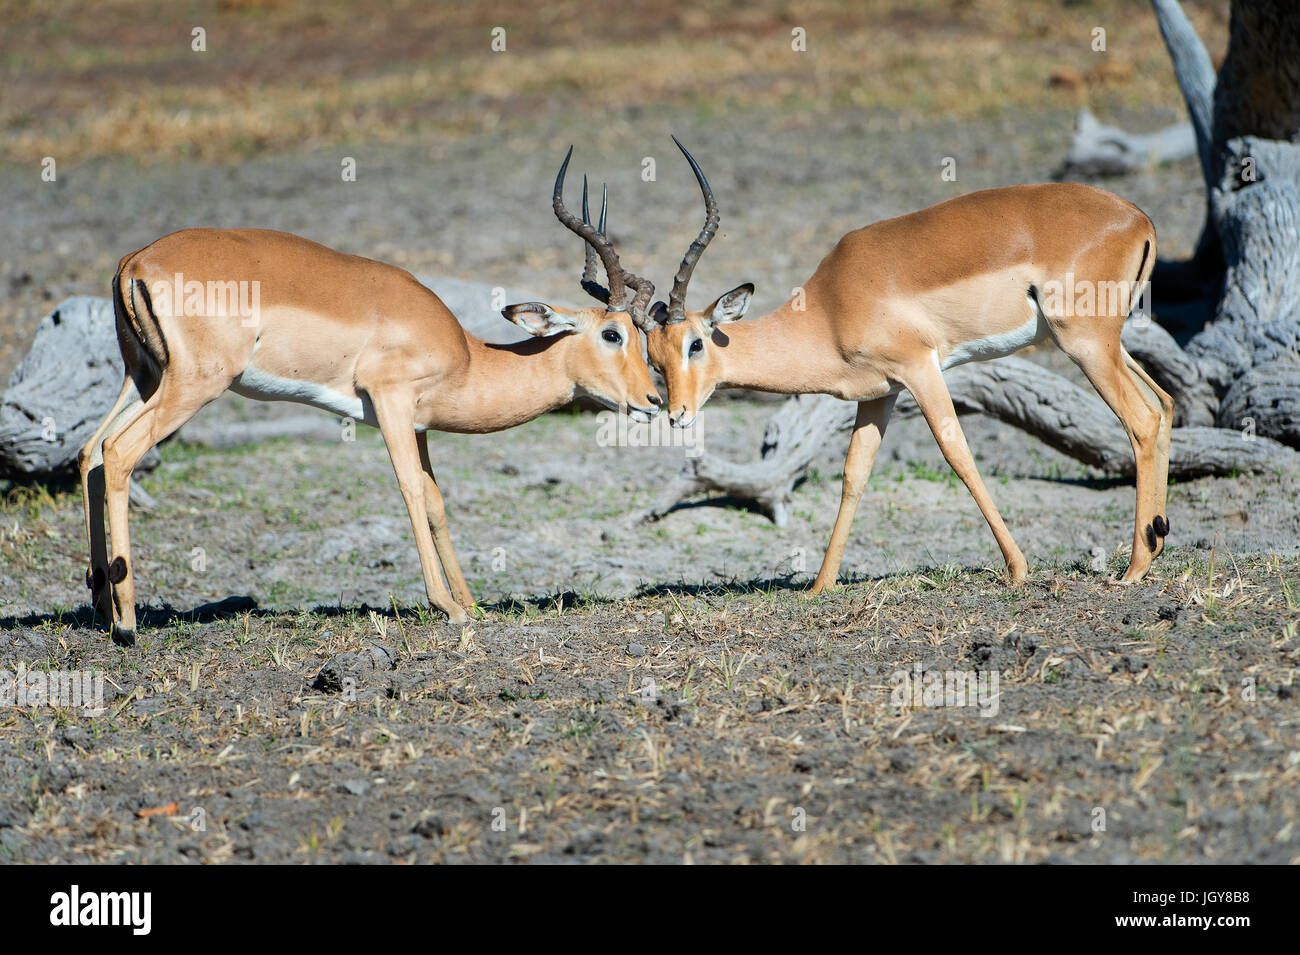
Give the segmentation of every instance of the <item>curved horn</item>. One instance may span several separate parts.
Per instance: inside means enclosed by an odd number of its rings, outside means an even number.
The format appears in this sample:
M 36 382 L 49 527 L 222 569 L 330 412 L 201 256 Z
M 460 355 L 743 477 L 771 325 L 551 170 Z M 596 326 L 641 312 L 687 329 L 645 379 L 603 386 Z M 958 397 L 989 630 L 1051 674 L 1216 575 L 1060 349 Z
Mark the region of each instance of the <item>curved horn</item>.
M 613 311 L 627 310 L 635 325 L 647 333 L 655 324 L 648 314 L 648 308 L 655 289 L 649 281 L 621 268 L 616 250 L 606 234 L 608 203 L 607 189 L 602 185 L 602 204 L 598 226 L 593 228 L 590 219 L 587 177 L 584 175 L 582 217 L 580 222 L 565 208 L 562 196 L 564 179 L 573 148 L 571 145 L 557 176 L 553 197 L 553 208 L 558 219 L 569 229 L 582 237 L 587 245 L 581 284 L 586 291 Z M 609 278 L 610 288 L 606 290 L 596 282 L 595 258 L 598 254 Z M 634 298 L 628 303 L 628 287 L 636 289 Z
M 626 287 L 624 274 L 613 246 L 605 236 L 593 228 L 590 223 L 581 221 L 566 209 L 563 200 L 563 184 L 574 147 L 570 146 L 556 179 L 553 194 L 553 209 L 557 218 L 568 229 L 581 237 L 599 256 L 605 268 L 610 284 L 606 299 L 591 291 L 612 310 L 622 310 L 626 300 Z M 588 277 L 584 269 L 584 280 Z
M 610 298 L 609 291 L 597 282 L 596 254 L 590 243 L 584 243 L 584 267 L 580 283 L 581 287 L 600 302 L 608 305 Z M 584 226 L 591 227 L 588 199 L 588 179 L 584 173 L 582 200 L 582 221 Z M 603 235 L 605 231 L 607 210 L 607 190 L 602 185 L 602 203 L 598 233 Z
M 634 324 L 647 334 L 656 324 L 647 309 L 654 294 L 654 286 L 650 281 L 630 273 L 625 273 L 627 283 L 636 289 L 636 294 L 628 309 L 631 318 Z
M 700 166 L 687 149 L 673 136 L 673 140 L 690 164 L 703 194 L 706 208 L 706 221 L 698 236 L 689 246 L 675 277 L 667 308 L 666 324 L 685 320 L 685 305 L 688 286 L 695 267 L 701 255 L 715 235 L 720 221 L 719 209 L 708 182 Z

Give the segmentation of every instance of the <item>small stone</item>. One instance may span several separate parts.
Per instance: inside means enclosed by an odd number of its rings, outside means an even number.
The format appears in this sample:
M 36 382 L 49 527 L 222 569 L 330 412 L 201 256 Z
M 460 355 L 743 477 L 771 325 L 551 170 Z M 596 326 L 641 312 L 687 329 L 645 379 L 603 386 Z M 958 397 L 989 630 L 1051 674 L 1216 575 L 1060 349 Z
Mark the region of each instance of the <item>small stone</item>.
M 312 687 L 320 692 L 333 693 L 341 692 L 343 688 L 344 672 L 336 657 L 330 660 L 322 667 L 314 681 Z
M 629 655 L 635 658 L 646 656 L 646 650 L 643 644 L 634 642 L 627 644 L 626 651 Z
M 16 800 L 0 801 L 0 829 L 15 828 L 24 824 L 30 817 L 30 813 L 24 811 Z
M 59 733 L 59 739 L 66 745 L 77 749 L 88 750 L 92 747 L 91 737 L 85 728 L 73 723 L 62 728 Z
M 446 830 L 442 817 L 435 813 L 422 813 L 412 828 L 412 832 L 424 838 L 433 838 L 439 836 Z

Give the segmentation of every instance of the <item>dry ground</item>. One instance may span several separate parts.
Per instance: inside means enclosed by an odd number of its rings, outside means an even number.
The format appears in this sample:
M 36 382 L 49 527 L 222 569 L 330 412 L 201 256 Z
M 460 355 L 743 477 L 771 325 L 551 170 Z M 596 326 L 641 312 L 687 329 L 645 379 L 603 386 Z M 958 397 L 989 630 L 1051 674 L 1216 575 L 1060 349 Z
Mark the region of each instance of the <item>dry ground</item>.
M 556 599 L 496 608 L 464 631 L 429 621 L 418 612 L 253 613 L 215 622 L 163 618 L 130 650 L 113 647 L 74 616 L 22 622 L 0 660 L 107 670 L 109 714 L 91 719 L 65 713 L 7 711 L 0 754 L 6 794 L 0 802 L 0 849 L 11 861 L 684 861 L 751 862 L 1160 861 L 1295 862 L 1298 800 L 1296 562 L 1258 557 L 1225 563 L 1174 554 L 1154 581 L 1123 589 L 1084 569 L 1039 569 L 1024 590 L 1006 592 L 986 574 L 948 569 L 894 575 L 811 600 L 781 581 L 669 588 L 618 602 L 560 594 Z M 890 693 L 916 667 L 999 674 L 997 707 L 900 706 Z M 348 674 L 357 682 L 354 702 L 338 690 Z
M 11 487 L 0 503 L 0 669 L 103 669 L 109 710 L 96 718 L 46 707 L 0 708 L 0 857 L 10 861 L 1297 861 L 1298 474 L 1195 480 L 1171 488 L 1172 546 L 1143 584 L 1120 588 L 1133 492 L 987 420 L 965 423 L 990 488 L 1034 568 L 1026 588 L 1003 588 L 989 531 L 918 421 L 892 426 L 845 559 L 851 584 L 819 599 L 804 595 L 835 516 L 842 439 L 819 459 L 786 529 L 722 501 L 680 509 L 654 526 L 635 522 L 683 452 L 603 446 L 596 417 L 566 412 L 495 437 L 434 437 L 456 543 L 483 614 L 464 631 L 427 616 L 409 526 L 376 435 L 215 450 L 173 442 L 143 483 L 160 504 L 131 517 L 145 622 L 135 648 L 114 647 L 85 612 L 79 497 L 65 488 Z M 13 367 L 43 312 L 69 293 L 101 294 L 120 255 L 189 224 L 274 226 L 429 274 L 456 275 L 574 300 L 578 248 L 551 221 L 546 192 L 565 145 L 580 143 L 578 166 L 611 181 L 614 230 L 629 266 L 665 285 L 699 219 L 698 196 L 666 133 L 677 131 L 705 164 L 723 205 L 723 229 L 695 280 L 700 297 L 755 279 L 761 308 L 779 303 L 845 230 L 976 188 L 1049 178 L 1080 101 L 1136 129 L 1176 120 L 1180 106 L 1146 3 L 921 2 L 864 4 L 633 4 L 620 11 L 550 2 L 533 14 L 475 4 L 413 4 L 359 17 L 343 4 L 217 3 L 161 18 L 110 2 L 92 19 L 54 3 L 11 16 L 0 39 L 0 374 Z M 1189 252 L 1204 207 L 1193 162 L 1108 183 L 1152 214 L 1166 255 Z M 899 671 L 997 673 L 997 711 L 891 700 Z M 701 420 L 708 452 L 753 456 L 771 405 L 715 400 Z M 1189 5 L 1213 51 L 1223 47 L 1225 4 Z M 223 400 L 203 414 L 227 421 L 266 412 Z M 488 29 L 506 23 L 509 53 L 490 58 Z M 193 24 L 208 27 L 208 59 L 188 51 Z M 807 60 L 789 50 L 790 29 L 808 23 Z M 58 157 L 58 183 L 39 182 L 43 155 Z M 1088 48 L 1096 25 L 1108 28 L 1109 56 Z M 358 158 L 357 182 L 340 181 L 340 157 Z M 655 183 L 639 179 L 645 155 L 662 160 Z M 944 156 L 957 158 L 958 182 L 938 178 Z

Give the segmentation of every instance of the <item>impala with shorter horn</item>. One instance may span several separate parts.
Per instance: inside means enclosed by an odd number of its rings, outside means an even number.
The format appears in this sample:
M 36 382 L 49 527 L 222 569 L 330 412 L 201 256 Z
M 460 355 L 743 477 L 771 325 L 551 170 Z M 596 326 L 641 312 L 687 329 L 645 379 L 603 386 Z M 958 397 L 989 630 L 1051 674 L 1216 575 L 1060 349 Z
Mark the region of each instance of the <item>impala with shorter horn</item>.
M 94 607 L 123 639 L 135 631 L 134 576 L 127 519 L 129 475 L 143 455 L 226 390 L 256 399 L 296 401 L 376 426 L 383 436 L 412 525 L 429 602 L 455 622 L 464 622 L 474 602 L 452 549 L 442 498 L 429 460 L 427 431 L 485 433 L 518 425 L 569 402 L 579 389 L 641 421 L 649 421 L 661 402 L 644 359 L 637 329 L 650 327 L 645 307 L 654 291 L 650 283 L 622 269 L 612 243 L 586 214 L 581 221 L 567 211 L 561 195 L 572 146 L 554 182 L 554 214 L 588 246 L 583 284 L 605 307 L 570 310 L 535 302 L 507 306 L 502 315 L 534 337 L 506 346 L 482 341 L 463 328 L 439 298 L 403 269 L 327 248 L 300 237 L 275 231 L 190 229 L 166 236 L 122 259 L 113 282 L 117 335 L 127 371 L 119 399 L 81 453 L 80 466 L 90 558 L 87 580 Z M 258 291 L 256 314 L 235 318 L 198 300 L 161 294 L 182 276 L 185 286 L 249 284 Z M 596 285 L 594 255 L 604 262 L 610 288 Z M 105 501 L 110 535 L 105 538 Z
M 685 309 L 687 289 L 695 266 L 719 225 L 718 207 L 703 171 L 682 144 L 706 203 L 706 224 L 684 257 L 667 304 L 656 302 L 651 313 L 658 323 L 648 337 L 648 355 L 667 381 L 670 422 L 677 427 L 689 426 L 715 389 L 733 387 L 788 394 L 821 393 L 859 403 L 845 464 L 841 503 L 826 555 L 812 588 L 816 594 L 836 582 L 849 530 L 898 393 L 910 390 L 950 466 L 965 483 L 998 541 L 1012 583 L 1024 581 L 1028 567 L 981 480 L 942 374 L 954 365 L 1005 356 L 1031 344 L 1052 340 L 1075 362 L 1119 419 L 1129 436 L 1136 460 L 1136 517 L 1132 554 L 1123 581 L 1140 580 L 1164 547 L 1172 400 L 1121 346 L 1121 328 L 1147 283 L 1155 260 L 1155 231 L 1150 219 L 1132 204 L 1108 192 L 1084 185 L 1063 183 L 1010 187 L 971 193 L 915 213 L 876 223 L 845 235 L 793 299 L 766 316 L 734 325 L 746 312 L 755 286 L 742 284 L 698 312 Z M 1087 310 L 1062 300 L 1061 289 L 1091 289 Z

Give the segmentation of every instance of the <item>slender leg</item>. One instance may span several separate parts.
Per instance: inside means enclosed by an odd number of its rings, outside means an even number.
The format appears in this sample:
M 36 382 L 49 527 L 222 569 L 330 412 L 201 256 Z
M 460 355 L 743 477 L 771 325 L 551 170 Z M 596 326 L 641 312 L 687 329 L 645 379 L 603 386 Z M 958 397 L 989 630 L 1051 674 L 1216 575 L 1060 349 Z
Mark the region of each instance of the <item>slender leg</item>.
M 134 593 L 134 568 L 131 560 L 128 521 L 129 482 L 135 466 L 149 449 L 167 437 L 187 421 L 205 404 L 225 389 L 225 382 L 211 383 L 204 389 L 200 380 L 168 372 L 150 398 L 140 405 L 134 417 L 120 416 L 114 426 L 115 433 L 108 435 L 103 442 L 103 476 L 113 559 L 108 566 L 108 580 L 112 587 L 113 624 L 119 639 L 130 641 L 136 628 Z M 182 380 L 186 382 L 184 390 L 175 383 Z
M 427 432 L 417 435 L 417 446 L 424 477 L 425 504 L 429 519 L 436 551 L 456 602 L 466 609 L 472 608 L 475 602 L 459 566 L 452 545 L 446 518 L 444 501 L 436 482 L 429 458 L 427 440 L 428 436 Z
M 1011 584 L 1021 584 L 1027 577 L 1027 562 L 1007 529 L 983 483 L 957 418 L 951 397 L 938 366 L 926 364 L 912 371 L 905 384 L 912 393 L 934 435 L 945 458 L 954 471 L 966 485 L 993 533 L 1004 557 Z
M 1153 558 L 1158 557 L 1163 550 L 1169 529 L 1167 505 L 1169 458 L 1174 404 L 1172 399 L 1125 350 L 1121 349 L 1124 360 L 1129 369 L 1148 388 L 1159 404 L 1161 419 L 1156 454 L 1155 493 L 1153 527 L 1158 539 Z
M 1162 470 L 1159 465 L 1158 454 L 1164 425 L 1162 415 L 1149 404 L 1135 376 L 1129 373 L 1117 331 L 1111 338 L 1077 337 L 1059 344 L 1085 374 L 1099 394 L 1120 420 L 1130 439 L 1135 458 L 1136 484 L 1136 510 L 1133 549 L 1129 567 L 1121 578 L 1124 582 L 1134 582 L 1146 576 L 1161 540 L 1153 525 L 1154 518 L 1158 516 L 1157 507 L 1163 507 L 1164 492 L 1157 487 L 1168 483 L 1158 479 L 1158 469 L 1167 474 L 1167 452 Z
M 413 425 L 411 397 L 371 393 L 370 398 L 393 465 L 398 484 L 406 504 L 420 560 L 429 602 L 448 616 L 453 623 L 464 623 L 468 621 L 467 613 L 455 600 L 445 584 L 432 537 L 425 502 L 425 479 L 422 473 L 417 437 Z
M 108 566 L 107 543 L 105 532 L 105 496 L 102 448 L 105 436 L 116 432 L 123 423 L 138 412 L 141 402 L 133 380 L 127 375 L 117 401 L 79 454 L 79 464 L 87 538 L 90 558 L 87 574 L 87 585 L 91 592 L 92 609 L 109 625 L 112 621 L 111 594 L 107 576 Z
M 896 400 L 896 395 L 889 395 L 878 399 L 860 402 L 844 468 L 841 503 L 830 541 L 821 567 L 811 589 L 814 594 L 820 593 L 835 584 L 852 523 Z

